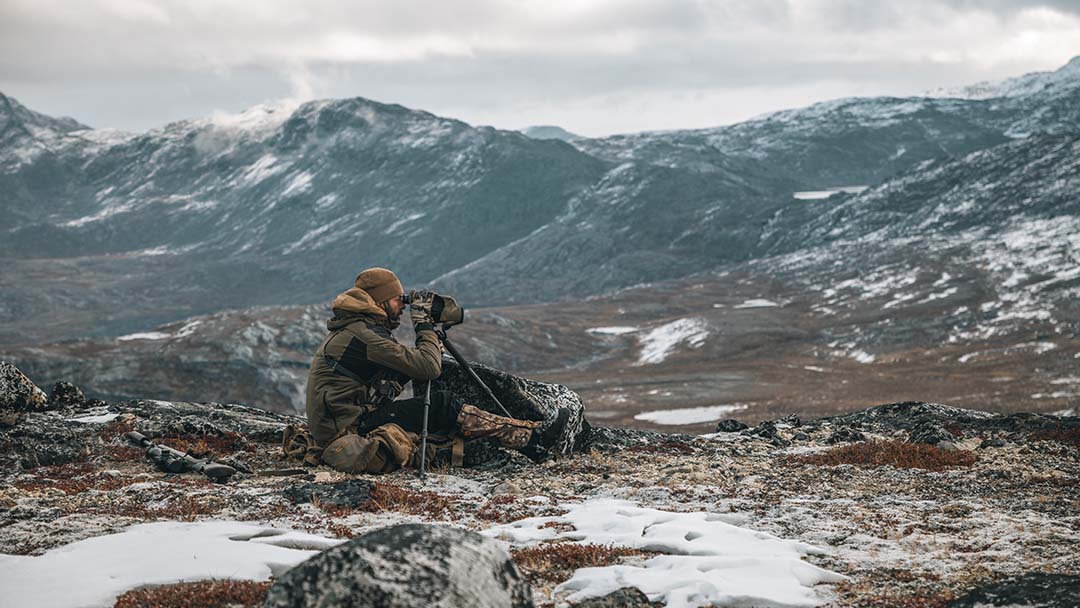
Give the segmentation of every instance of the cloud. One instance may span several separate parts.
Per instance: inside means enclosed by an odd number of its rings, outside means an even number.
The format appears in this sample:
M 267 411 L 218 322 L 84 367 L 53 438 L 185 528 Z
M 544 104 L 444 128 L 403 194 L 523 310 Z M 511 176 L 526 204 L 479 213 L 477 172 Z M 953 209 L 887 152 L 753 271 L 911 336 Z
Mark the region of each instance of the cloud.
M 0 89 L 39 109 L 78 116 L 91 123 L 140 128 L 218 108 L 234 111 L 261 101 L 362 95 L 510 128 L 557 117 L 565 128 L 598 135 L 597 123 L 619 130 L 703 126 L 834 95 L 886 93 L 899 94 L 1053 68 L 1080 52 L 1080 1 L 914 0 L 903 3 L 872 3 L 861 0 L 568 0 L 539 3 L 486 0 L 443 2 L 348 0 L 215 1 L 103 0 L 73 3 L 56 0 L 6 0 L 0 4 Z M 171 97 L 167 102 L 116 110 L 117 99 L 152 100 L 148 86 Z

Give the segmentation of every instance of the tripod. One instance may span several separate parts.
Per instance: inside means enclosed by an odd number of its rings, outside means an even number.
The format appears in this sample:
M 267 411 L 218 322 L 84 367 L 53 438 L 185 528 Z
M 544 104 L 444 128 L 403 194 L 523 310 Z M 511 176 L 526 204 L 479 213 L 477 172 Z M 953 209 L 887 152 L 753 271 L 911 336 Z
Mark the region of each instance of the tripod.
M 440 328 L 436 328 L 436 333 L 449 353 L 466 372 L 469 377 L 485 392 L 487 397 L 496 404 L 507 417 L 513 417 L 456 348 L 447 338 L 447 332 L 451 325 L 445 324 Z M 426 473 L 426 449 L 428 434 L 428 420 L 430 405 L 430 389 L 431 381 L 426 382 L 421 440 L 421 449 L 419 477 L 424 480 Z

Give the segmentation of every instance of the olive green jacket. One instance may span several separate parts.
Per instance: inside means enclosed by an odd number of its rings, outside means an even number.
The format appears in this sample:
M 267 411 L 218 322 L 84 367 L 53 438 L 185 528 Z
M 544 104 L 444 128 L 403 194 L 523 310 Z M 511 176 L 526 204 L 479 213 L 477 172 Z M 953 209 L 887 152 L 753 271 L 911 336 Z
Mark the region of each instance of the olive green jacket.
M 353 424 L 381 404 L 395 399 L 411 379 L 425 381 L 437 378 L 441 372 L 441 349 L 438 338 L 431 325 L 418 326 L 415 349 L 399 344 L 391 333 L 391 323 L 386 314 L 364 290 L 354 287 L 338 296 L 331 305 L 335 316 L 326 323 L 330 333 L 314 354 L 307 381 L 306 412 L 311 433 L 318 445 L 326 447 L 339 432 Z

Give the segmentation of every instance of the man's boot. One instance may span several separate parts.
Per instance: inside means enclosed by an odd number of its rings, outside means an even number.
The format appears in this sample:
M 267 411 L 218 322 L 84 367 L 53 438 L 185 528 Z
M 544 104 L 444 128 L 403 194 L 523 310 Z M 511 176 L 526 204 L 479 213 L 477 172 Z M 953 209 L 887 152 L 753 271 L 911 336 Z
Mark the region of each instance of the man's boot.
M 467 440 L 489 437 L 495 438 L 505 447 L 513 449 L 521 449 L 528 445 L 534 430 L 540 427 L 542 423 L 500 416 L 486 411 L 469 404 L 464 404 L 457 420 L 461 435 Z

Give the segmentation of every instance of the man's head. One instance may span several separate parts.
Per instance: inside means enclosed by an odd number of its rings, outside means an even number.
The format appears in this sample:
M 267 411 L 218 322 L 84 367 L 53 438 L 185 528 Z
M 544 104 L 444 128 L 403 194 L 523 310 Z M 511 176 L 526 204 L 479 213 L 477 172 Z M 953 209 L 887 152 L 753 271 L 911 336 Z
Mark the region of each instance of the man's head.
M 404 308 L 401 296 L 404 292 L 402 284 L 393 272 L 384 268 L 370 268 L 360 272 L 355 281 L 355 286 L 367 292 L 372 298 L 387 314 L 391 321 L 397 322 Z

